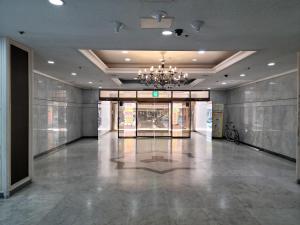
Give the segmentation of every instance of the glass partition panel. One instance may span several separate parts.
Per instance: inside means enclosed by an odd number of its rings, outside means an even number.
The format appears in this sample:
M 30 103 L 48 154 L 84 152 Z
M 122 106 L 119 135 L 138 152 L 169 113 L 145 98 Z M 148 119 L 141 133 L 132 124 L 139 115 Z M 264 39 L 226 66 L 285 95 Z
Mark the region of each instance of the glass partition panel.
M 138 120 L 137 125 L 138 123 L 137 132 L 137 136 L 142 137 L 150 137 L 161 136 L 159 137 L 171 136 L 171 120 L 170 122 L 171 114 L 171 103 L 153 103 L 155 102 L 147 103 L 143 103 L 139 102 L 138 104 L 137 117 Z
M 136 102 L 125 102 L 121 101 L 120 103 L 119 101 L 119 137 L 136 137 Z
M 173 98 L 190 98 L 190 92 L 188 91 L 173 91 Z
M 100 92 L 100 97 L 103 98 L 118 98 L 118 91 L 107 90 L 103 90 L 101 91 Z
M 209 91 L 191 91 L 191 98 L 195 98 L 204 99 L 209 98 Z
M 172 112 L 172 123 L 173 127 L 172 134 L 173 137 L 190 137 L 190 131 L 191 133 L 190 126 L 190 103 L 188 102 L 173 102 L 172 107 L 173 107 Z
M 119 98 L 136 98 L 136 91 L 119 91 Z

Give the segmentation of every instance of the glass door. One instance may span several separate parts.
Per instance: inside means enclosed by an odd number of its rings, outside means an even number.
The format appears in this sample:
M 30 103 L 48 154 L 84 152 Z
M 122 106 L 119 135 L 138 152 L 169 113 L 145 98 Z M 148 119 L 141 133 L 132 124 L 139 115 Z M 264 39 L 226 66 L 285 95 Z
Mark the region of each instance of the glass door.
M 137 137 L 171 137 L 171 103 L 167 102 L 139 102 L 137 110 Z
M 190 137 L 191 129 L 191 117 L 190 113 L 191 111 L 190 102 L 173 102 L 172 105 L 172 137 Z
M 119 104 L 119 111 L 118 136 L 121 137 L 136 137 L 136 102 L 131 101 L 120 101 Z

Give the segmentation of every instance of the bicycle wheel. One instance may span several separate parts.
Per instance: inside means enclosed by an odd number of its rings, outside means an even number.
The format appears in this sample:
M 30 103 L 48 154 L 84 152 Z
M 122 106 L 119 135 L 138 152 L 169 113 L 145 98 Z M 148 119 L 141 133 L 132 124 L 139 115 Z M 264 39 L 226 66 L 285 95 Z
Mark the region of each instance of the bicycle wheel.
M 230 130 L 226 129 L 228 130 L 225 130 L 225 137 L 227 141 L 230 141 Z
M 240 144 L 240 140 L 238 131 L 236 130 L 234 130 L 234 141 L 236 144 Z

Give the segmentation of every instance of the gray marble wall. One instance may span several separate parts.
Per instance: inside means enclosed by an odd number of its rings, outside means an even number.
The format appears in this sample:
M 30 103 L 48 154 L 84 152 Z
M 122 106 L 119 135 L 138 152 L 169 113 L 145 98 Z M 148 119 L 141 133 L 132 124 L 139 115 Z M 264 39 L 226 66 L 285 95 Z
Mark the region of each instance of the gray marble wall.
M 241 140 L 246 143 L 254 145 L 292 158 L 296 158 L 297 124 L 297 74 L 295 72 L 286 75 L 258 82 L 233 89 L 227 92 L 226 120 L 234 122 L 240 134 Z
M 227 91 L 223 91 L 214 90 L 210 91 L 210 99 L 213 103 L 220 104 L 224 104 L 224 106 L 227 102 Z
M 98 136 L 98 108 L 99 90 L 82 90 L 82 135 L 86 137 L 94 137 Z
M 82 90 L 80 89 L 55 80 L 47 77 L 36 74 L 34 74 L 33 89 L 33 154 L 36 155 L 81 137 L 82 135 L 82 110 L 81 106 L 82 102 Z

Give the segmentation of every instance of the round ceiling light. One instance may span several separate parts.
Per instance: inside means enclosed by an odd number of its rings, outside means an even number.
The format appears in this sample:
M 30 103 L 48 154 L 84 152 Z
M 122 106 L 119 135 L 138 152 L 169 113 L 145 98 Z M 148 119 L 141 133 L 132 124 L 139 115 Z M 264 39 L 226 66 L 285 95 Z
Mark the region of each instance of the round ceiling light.
M 199 49 L 198 54 L 203 54 L 207 51 L 204 50 L 200 50 Z
M 127 62 L 132 61 L 130 60 L 132 59 L 128 58 L 123 59 Z
M 167 30 L 163 30 L 165 31 L 162 31 L 162 35 L 167 36 L 168 36 L 172 35 L 172 31 Z
M 91 84 L 94 82 L 90 81 L 87 83 Z
M 194 58 L 194 59 L 191 60 L 194 62 L 196 62 L 198 60 Z
M 275 66 L 277 64 L 274 62 L 270 62 L 266 65 L 271 66 Z
M 241 77 L 245 77 L 247 75 L 243 74 L 240 74 Z
M 224 85 L 228 84 L 225 82 L 220 83 L 223 85 Z
M 129 52 L 127 51 L 122 51 L 123 54 L 127 54 Z
M 60 6 L 64 5 L 64 1 L 60 0 L 48 0 L 51 4 L 56 6 Z
M 72 76 L 76 76 L 78 74 L 74 72 L 71 73 Z
M 54 64 L 56 63 L 52 60 L 48 60 L 48 64 Z

